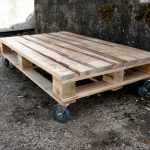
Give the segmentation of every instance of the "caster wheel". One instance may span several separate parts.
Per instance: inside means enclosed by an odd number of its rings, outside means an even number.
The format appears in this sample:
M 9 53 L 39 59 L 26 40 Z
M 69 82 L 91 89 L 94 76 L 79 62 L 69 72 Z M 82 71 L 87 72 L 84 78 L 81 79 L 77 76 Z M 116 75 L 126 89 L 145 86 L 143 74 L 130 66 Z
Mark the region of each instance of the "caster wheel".
M 147 80 L 145 83 L 145 88 L 146 88 L 148 93 L 150 93 L 150 80 Z
M 10 64 L 8 59 L 4 58 L 3 57 L 2 63 L 3 61 L 3 66 L 7 68 L 8 68 Z
M 139 87 L 138 92 L 138 94 L 142 97 L 144 97 L 150 94 L 150 80 L 148 80 L 144 82 L 143 86 Z
M 138 93 L 140 97 L 145 97 L 147 93 L 147 91 L 145 87 L 143 86 L 142 86 L 138 88 Z
M 70 112 L 68 108 L 66 107 L 60 106 L 62 105 L 56 104 L 58 105 L 54 105 L 52 109 L 52 111 L 53 119 L 59 122 L 60 123 L 65 123 L 70 120 Z

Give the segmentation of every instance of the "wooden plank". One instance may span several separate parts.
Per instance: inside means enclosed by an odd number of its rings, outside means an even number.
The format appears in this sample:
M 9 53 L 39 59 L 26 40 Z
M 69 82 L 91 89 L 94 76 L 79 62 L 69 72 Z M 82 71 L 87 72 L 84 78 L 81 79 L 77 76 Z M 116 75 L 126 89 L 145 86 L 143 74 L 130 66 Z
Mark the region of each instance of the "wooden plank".
M 121 63 L 127 63 L 127 61 L 121 59 L 111 55 L 103 53 L 103 52 L 96 51 L 92 49 L 88 48 L 90 47 L 85 47 L 71 43 L 68 41 L 57 37 L 57 38 L 53 36 L 51 36 L 47 34 L 40 34 L 38 35 L 34 35 L 32 36 L 39 39 L 50 43 L 53 44 L 63 47 L 71 49 L 76 51 L 80 51 L 80 52 L 85 54 L 87 55 L 91 55 L 92 57 L 96 57 L 102 59 L 106 61 L 109 60 L 110 61 L 112 60 L 116 62 L 114 63 L 120 63 L 116 65 L 125 65 Z M 105 60 L 106 58 L 107 60 Z
M 128 53 L 128 52 L 134 56 L 137 55 L 135 56 L 140 56 L 140 58 L 142 58 L 146 60 L 146 58 L 149 58 L 150 57 L 150 53 L 146 51 L 143 51 L 139 49 L 123 45 L 115 43 L 114 43 L 107 41 L 102 40 L 94 38 L 81 35 L 74 33 L 73 33 L 62 31 L 63 32 L 59 32 L 61 33 L 72 36 L 77 37 L 79 39 L 87 40 L 90 41 L 100 44 L 108 46 L 114 48 L 118 50 L 123 51 Z
M 29 36 L 23 36 L 23 38 L 24 38 L 31 41 L 36 43 L 55 52 L 56 52 L 61 55 L 65 57 L 69 58 L 80 63 L 84 65 L 93 67 L 97 69 L 97 73 L 99 71 L 103 71 L 108 69 L 112 69 L 113 68 L 113 64 L 111 63 L 106 62 L 99 59 L 95 58 L 92 57 L 76 51 L 70 50 L 72 49 L 68 49 L 61 47 L 45 42 L 42 41 L 33 37 Z
M 59 103 L 62 105 L 65 105 L 65 103 L 64 103 L 53 94 L 53 87 L 52 82 L 47 79 L 37 72 L 35 70 L 31 69 L 26 70 L 22 70 L 22 68 L 20 68 L 19 63 L 17 57 L 14 53 L 10 53 L 8 54 L 3 54 L 3 56 L 9 60 L 12 64 L 22 72 L 30 79 L 35 83 L 48 94 L 53 98 Z
M 13 52 L 11 53 L 6 54 L 8 53 L 5 54 L 4 52 L 3 56 L 9 60 L 15 67 L 20 68 L 19 65 L 19 63 L 16 53 Z
M 132 68 L 137 67 L 148 64 L 149 62 L 150 64 L 150 61 L 146 62 L 144 62 L 143 64 L 143 62 L 139 64 L 133 65 L 122 67 L 115 69 L 104 71 L 99 73 L 95 73 L 88 75 L 87 75 L 83 77 L 76 77 L 72 79 L 69 79 L 65 81 L 62 81 L 63 85 L 64 84 L 72 82 L 78 81 L 89 78 L 96 77 L 106 74 L 113 73 L 114 72 L 123 70 Z
M 122 82 L 115 84 L 110 84 L 104 81 L 95 82 L 90 84 L 83 85 L 79 87 L 77 87 L 76 98 L 78 99 L 80 98 L 89 96 L 95 94 L 106 91 L 115 89 L 116 88 L 126 85 L 142 80 L 150 77 L 150 75 L 145 73 L 140 72 L 136 72 L 136 73 L 126 75 L 123 82 Z M 69 103 L 74 100 L 71 99 L 67 99 L 62 101 L 65 103 Z
M 93 68 L 89 66 L 83 65 L 66 57 L 63 56 L 55 52 L 50 49 L 48 49 L 35 43 L 24 39 L 25 38 L 19 37 L 15 37 L 16 40 L 20 43 L 30 48 L 35 51 L 40 53 L 45 56 L 46 56 L 51 59 L 74 71 L 80 75 L 80 76 L 89 74 L 97 71 Z
M 106 49 L 109 51 L 116 52 L 120 55 L 123 56 L 123 55 L 138 59 L 138 60 L 143 62 L 148 60 L 149 58 L 150 60 L 150 52 L 148 55 L 143 53 L 140 53 L 140 50 L 129 49 L 131 48 L 129 47 L 125 49 L 120 47 L 121 46 L 116 47 L 118 46 L 112 46 L 101 43 L 97 43 L 90 40 L 86 40 L 78 37 L 75 37 L 71 35 L 67 35 L 60 32 L 60 33 L 57 33 L 57 35 L 59 34 L 59 36 L 63 36 L 64 38 L 71 39 L 74 41 L 80 41 L 81 43 L 88 44 L 101 48 Z M 54 33 L 55 34 L 56 36 L 56 33 Z
M 91 57 L 91 56 L 98 59 L 102 60 L 109 63 L 113 64 L 113 68 L 115 68 L 123 66 L 125 64 L 120 63 L 122 62 L 117 61 L 114 59 L 108 58 L 108 56 L 99 55 L 95 53 L 92 52 L 86 48 L 82 48 L 78 46 L 70 44 L 67 42 L 65 42 L 51 38 L 46 35 L 48 34 L 41 34 L 37 35 L 33 35 L 32 37 L 30 36 L 24 38 L 26 38 L 32 40 L 36 41 L 34 40 L 36 39 L 31 38 L 33 37 L 37 39 L 37 40 L 39 39 L 41 41 L 46 42 L 53 45 L 63 48 L 67 49 L 65 50 L 70 50 L 75 51 L 80 53 Z
M 19 54 L 38 66 L 47 72 L 51 74 L 57 78 L 61 80 L 65 80 L 73 78 L 76 76 L 79 76 L 76 73 L 65 67 L 47 58 L 39 53 L 36 52 L 25 46 L 21 44 L 16 41 L 12 40 L 12 38 L 5 38 L 0 40 L 2 41 L 2 42 L 9 47 L 15 51 Z
M 113 47 L 110 47 L 110 46 L 97 43 L 94 43 L 94 42 L 82 39 L 79 39 L 79 38 L 68 35 L 66 35 L 62 33 L 50 33 L 50 35 L 54 35 L 59 37 L 64 38 L 68 40 L 69 40 L 74 43 L 78 43 L 78 41 L 81 45 L 86 46 L 86 45 L 89 46 L 89 45 L 100 49 L 104 51 L 107 51 L 112 52 L 116 54 L 118 54 L 122 56 L 126 56 L 130 57 L 128 59 L 130 60 L 132 58 L 138 58 L 134 55 L 133 57 L 132 55 L 132 51 L 130 55 L 129 52 L 121 51 Z
M 57 32 L 57 36 L 59 34 L 60 37 L 60 35 L 68 39 L 72 39 L 74 41 L 79 41 L 85 44 L 89 44 L 95 46 L 105 49 L 110 50 L 108 51 L 116 52 L 121 55 L 123 55 L 130 56 L 134 58 L 139 59 L 142 61 L 147 61 L 149 57 L 148 56 L 141 53 L 139 54 L 137 51 L 136 53 L 133 51 L 130 52 L 128 49 L 122 49 L 118 47 L 110 46 L 105 44 L 99 43 L 94 42 L 90 40 L 87 40 L 72 36 L 73 35 L 67 35 L 62 33 L 58 33 Z
M 124 52 L 123 54 L 117 51 L 112 50 L 109 48 L 110 49 L 103 48 L 97 45 L 93 44 L 92 44 L 89 42 L 76 39 L 77 40 L 79 41 L 72 40 L 72 38 L 67 38 L 63 36 L 65 35 L 61 35 L 57 33 L 52 33 L 47 36 L 50 36 L 52 38 L 63 40 L 65 42 L 69 41 L 69 43 L 80 46 L 84 48 L 92 49 L 91 50 L 92 52 L 96 51 L 97 53 L 101 53 L 99 52 L 104 53 L 101 55 L 104 55 L 108 57 L 108 56 L 112 58 L 112 57 L 116 59 L 116 60 L 120 60 L 128 62 L 125 64 L 129 65 L 134 64 L 139 62 L 139 60 L 137 58 L 131 57 L 127 55 L 126 56 Z

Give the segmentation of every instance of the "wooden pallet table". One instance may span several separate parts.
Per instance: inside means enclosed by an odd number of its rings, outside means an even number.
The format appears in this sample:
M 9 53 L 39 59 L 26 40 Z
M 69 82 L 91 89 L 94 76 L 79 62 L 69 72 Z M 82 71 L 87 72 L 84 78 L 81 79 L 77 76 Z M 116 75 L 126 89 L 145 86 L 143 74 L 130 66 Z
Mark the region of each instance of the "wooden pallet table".
M 150 78 L 150 53 L 145 51 L 101 40 L 73 33 L 63 31 L 63 32 L 44 34 L 31 35 L 8 37 L 0 39 L 1 43 L 1 52 L 4 58 L 4 65 L 8 66 L 10 62 L 15 66 L 47 93 L 57 101 L 60 105 L 54 106 L 53 111 L 54 119 L 60 122 L 66 122 L 70 115 L 67 106 L 72 103 L 81 98 L 109 90 L 115 90 L 119 89 L 125 85 L 145 79 Z M 48 76 L 43 75 L 48 73 Z

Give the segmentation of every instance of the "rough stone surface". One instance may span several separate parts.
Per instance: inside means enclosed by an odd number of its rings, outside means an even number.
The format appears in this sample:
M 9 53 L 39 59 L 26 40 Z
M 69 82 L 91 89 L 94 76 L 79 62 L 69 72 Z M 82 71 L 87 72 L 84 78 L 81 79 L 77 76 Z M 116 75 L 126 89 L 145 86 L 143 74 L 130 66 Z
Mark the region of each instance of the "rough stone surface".
M 65 1 L 57 0 L 35 0 L 36 29 L 37 33 L 46 32 L 51 32 L 63 30 L 74 32 L 94 37 L 106 40 L 131 46 L 150 51 L 150 3 L 140 3 L 139 0 L 63 0 Z

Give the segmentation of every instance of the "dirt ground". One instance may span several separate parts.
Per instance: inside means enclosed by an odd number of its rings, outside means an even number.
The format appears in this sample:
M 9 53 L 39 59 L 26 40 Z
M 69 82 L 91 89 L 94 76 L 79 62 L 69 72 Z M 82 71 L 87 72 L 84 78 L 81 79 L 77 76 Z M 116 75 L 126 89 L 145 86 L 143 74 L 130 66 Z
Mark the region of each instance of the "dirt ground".
M 7 69 L 3 67 L 0 59 L 0 130 L 0 150 L 150 150 L 150 98 L 141 99 L 136 93 L 134 87 L 129 86 L 115 92 L 106 92 L 100 96 L 96 95 L 86 98 L 84 98 L 76 103 L 71 105 L 69 108 L 71 112 L 72 116 L 71 120 L 65 124 L 58 123 L 52 119 L 52 114 L 50 113 L 50 109 L 56 102 L 43 91 L 14 67 Z

